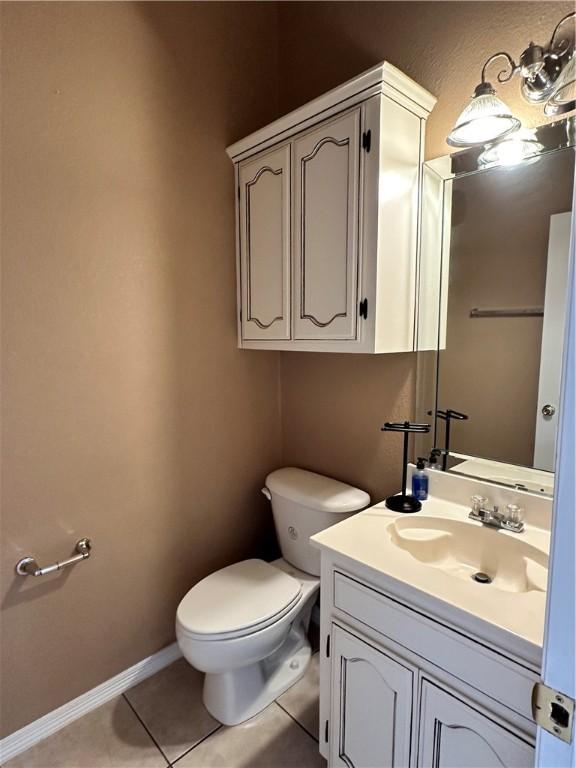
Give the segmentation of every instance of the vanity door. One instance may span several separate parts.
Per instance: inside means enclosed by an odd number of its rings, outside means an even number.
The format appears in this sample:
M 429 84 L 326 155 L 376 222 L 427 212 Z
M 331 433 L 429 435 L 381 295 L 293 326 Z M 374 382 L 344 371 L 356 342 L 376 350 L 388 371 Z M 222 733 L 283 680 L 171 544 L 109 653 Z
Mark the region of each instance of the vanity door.
M 238 171 L 239 191 L 240 277 L 241 309 L 241 333 L 244 340 L 290 340 L 290 144 L 268 151 L 241 164 Z
M 534 764 L 534 749 L 529 743 L 459 699 L 425 679 L 422 684 L 418 757 L 418 768 L 531 768 Z
M 343 766 L 347 768 L 404 768 L 409 765 L 411 725 L 413 670 L 333 624 L 332 635 L 332 701 L 330 723 L 330 767 Z
M 361 112 L 358 108 L 353 111 L 329 121 L 297 138 L 294 143 L 295 169 L 294 251 L 295 299 L 294 338 L 302 340 L 323 339 L 345 340 L 356 338 L 358 313 L 359 225 L 360 173 L 360 122 Z

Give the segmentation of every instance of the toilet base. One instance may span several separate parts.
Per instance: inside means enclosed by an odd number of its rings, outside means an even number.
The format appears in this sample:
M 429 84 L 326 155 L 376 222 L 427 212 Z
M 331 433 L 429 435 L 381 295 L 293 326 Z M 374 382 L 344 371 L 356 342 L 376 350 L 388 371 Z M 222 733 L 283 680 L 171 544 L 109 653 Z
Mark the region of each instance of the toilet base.
M 204 703 L 209 712 L 220 722 L 226 725 L 236 725 L 245 721 L 257 714 L 270 704 L 303 676 L 311 657 L 311 647 L 301 622 L 295 622 L 281 647 L 267 658 L 254 664 L 225 673 L 207 673 L 205 677 L 203 696 Z

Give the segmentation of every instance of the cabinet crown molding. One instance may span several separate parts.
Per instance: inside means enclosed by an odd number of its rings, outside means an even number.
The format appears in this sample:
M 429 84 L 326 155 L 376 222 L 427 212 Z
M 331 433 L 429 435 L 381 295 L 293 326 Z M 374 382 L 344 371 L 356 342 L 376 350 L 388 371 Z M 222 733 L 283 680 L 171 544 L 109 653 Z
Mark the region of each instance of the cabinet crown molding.
M 307 127 L 309 121 L 318 121 L 319 117 L 329 117 L 331 113 L 349 107 L 374 95 L 381 93 L 393 99 L 425 120 L 438 100 L 424 88 L 387 61 L 383 61 L 377 65 L 331 90 L 242 139 L 228 146 L 226 150 L 229 157 L 235 162 L 239 161 L 293 135 Z

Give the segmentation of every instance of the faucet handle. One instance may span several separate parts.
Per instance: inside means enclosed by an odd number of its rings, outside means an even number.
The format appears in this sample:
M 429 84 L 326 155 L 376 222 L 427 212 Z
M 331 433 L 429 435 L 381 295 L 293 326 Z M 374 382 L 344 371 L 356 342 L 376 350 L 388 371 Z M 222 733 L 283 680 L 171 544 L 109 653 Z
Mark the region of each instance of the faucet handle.
M 475 513 L 479 513 L 486 506 L 487 502 L 487 498 L 480 495 L 474 495 L 471 497 L 472 507 L 472 511 Z
M 509 521 L 516 524 L 523 522 L 523 509 L 519 505 L 513 504 L 508 504 L 506 508 L 507 512 L 506 518 Z

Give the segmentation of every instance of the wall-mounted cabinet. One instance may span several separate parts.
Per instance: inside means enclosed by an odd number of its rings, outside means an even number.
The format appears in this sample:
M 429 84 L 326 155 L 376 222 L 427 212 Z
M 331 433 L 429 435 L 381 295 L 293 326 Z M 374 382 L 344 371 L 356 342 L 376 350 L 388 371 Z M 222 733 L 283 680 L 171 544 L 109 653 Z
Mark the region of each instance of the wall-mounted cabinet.
M 287 340 L 291 339 L 290 311 L 290 145 L 285 145 L 257 157 L 242 164 L 239 170 L 239 209 L 242 213 L 239 219 L 240 250 L 241 326 L 241 338 L 247 341 L 268 340 Z
M 425 122 L 436 98 L 386 62 L 227 148 L 235 165 L 237 189 L 238 345 L 245 348 L 347 352 L 404 352 L 422 348 L 418 343 L 419 204 Z

